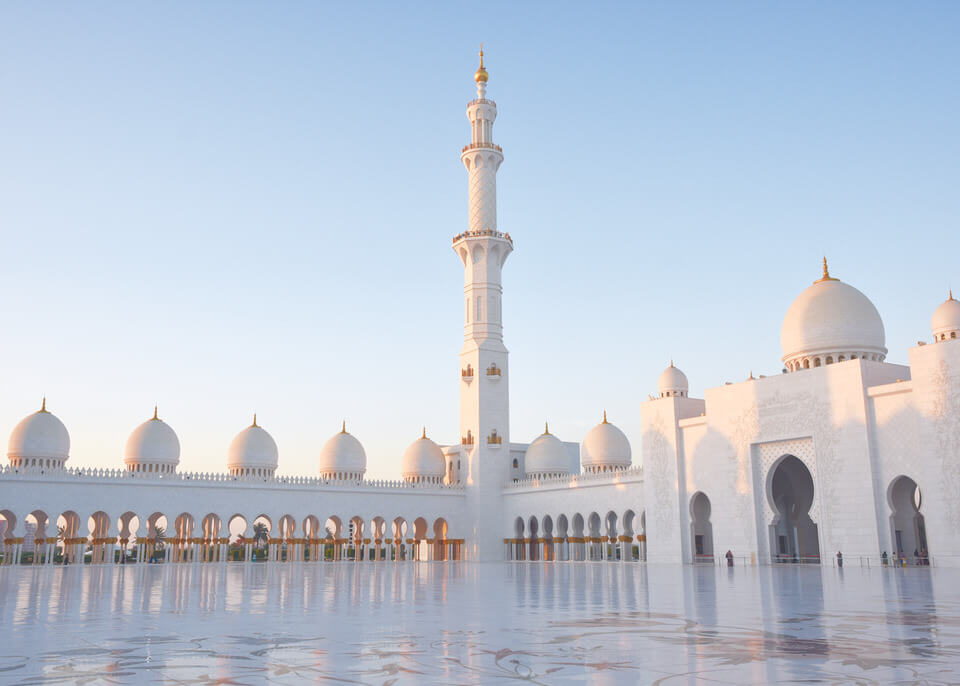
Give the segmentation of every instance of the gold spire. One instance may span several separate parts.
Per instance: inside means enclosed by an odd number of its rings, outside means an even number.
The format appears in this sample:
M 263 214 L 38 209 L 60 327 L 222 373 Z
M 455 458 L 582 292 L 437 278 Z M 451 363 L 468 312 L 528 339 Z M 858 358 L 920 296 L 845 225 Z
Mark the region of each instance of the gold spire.
M 545 422 L 545 428 L 544 435 L 550 435 L 548 424 L 548 422 Z
M 674 362 L 673 358 L 671 358 L 670 363 L 670 367 L 673 368 L 674 366 Z
M 819 283 L 825 281 L 835 281 L 839 279 L 831 277 L 828 270 L 827 258 L 824 255 L 822 263 L 823 269 L 823 274 L 821 278 L 813 283 Z
M 754 380 L 754 376 L 752 370 L 751 370 L 749 374 L 749 379 L 747 380 Z
M 951 287 L 948 291 L 949 295 L 949 300 L 954 300 L 954 298 L 952 293 L 952 289 Z
M 604 409 L 603 414 L 603 419 L 602 423 L 604 424 L 608 424 L 606 412 Z
M 43 396 L 42 401 L 42 405 L 40 411 L 46 413 L 47 411 L 45 407 L 45 396 Z
M 257 427 L 258 426 L 257 421 L 257 415 L 258 414 L 254 413 L 253 418 L 253 422 L 251 426 L 253 427 Z
M 152 420 L 158 420 L 158 408 L 157 404 L 155 404 L 154 413 Z
M 341 433 L 347 433 L 345 427 L 345 420 L 342 420 L 342 424 Z
M 422 439 L 427 439 L 426 431 L 424 425 L 422 432 L 421 440 Z
M 478 84 L 482 82 L 485 83 L 488 81 L 488 73 L 485 69 L 484 64 L 484 54 L 482 44 L 481 44 L 479 53 L 480 61 L 480 65 L 478 69 L 475 73 L 474 79 Z

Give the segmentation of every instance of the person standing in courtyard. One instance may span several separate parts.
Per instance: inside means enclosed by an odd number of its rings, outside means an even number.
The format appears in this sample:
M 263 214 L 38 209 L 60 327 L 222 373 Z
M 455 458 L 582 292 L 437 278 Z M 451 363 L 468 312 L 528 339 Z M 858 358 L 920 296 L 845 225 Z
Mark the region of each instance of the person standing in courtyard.
M 733 567 L 734 565 L 734 557 L 731 550 L 728 550 L 725 555 L 728 567 Z
M 844 567 L 843 566 L 843 556 L 841 551 L 838 551 L 837 555 L 836 556 L 837 562 L 837 566 L 840 568 Z

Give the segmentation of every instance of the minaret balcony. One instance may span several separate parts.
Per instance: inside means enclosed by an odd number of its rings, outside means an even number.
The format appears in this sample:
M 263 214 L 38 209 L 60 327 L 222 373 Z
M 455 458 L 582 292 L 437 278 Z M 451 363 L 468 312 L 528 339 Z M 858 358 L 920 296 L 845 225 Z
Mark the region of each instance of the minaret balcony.
M 478 98 L 471 101 L 466 105 L 469 107 L 475 105 L 491 105 L 496 107 L 495 101 L 491 99 L 482 98 Z
M 459 241 L 465 239 L 477 237 L 490 237 L 503 239 L 509 242 L 512 247 L 513 243 L 510 234 L 487 229 L 484 230 L 468 231 L 455 235 L 452 241 L 454 245 Z
M 463 147 L 461 152 L 464 153 L 469 150 L 478 149 L 491 149 L 501 153 L 502 155 L 502 147 L 491 142 L 472 142 Z
M 489 448 L 499 448 L 502 444 L 502 436 L 497 434 L 496 429 L 487 437 L 486 441 Z
M 502 373 L 501 369 L 494 364 L 486 369 L 485 374 L 488 380 L 495 381 L 501 380 Z
M 464 382 L 469 383 L 473 381 L 474 375 L 474 371 L 471 365 L 468 365 L 466 368 L 461 370 L 461 377 Z

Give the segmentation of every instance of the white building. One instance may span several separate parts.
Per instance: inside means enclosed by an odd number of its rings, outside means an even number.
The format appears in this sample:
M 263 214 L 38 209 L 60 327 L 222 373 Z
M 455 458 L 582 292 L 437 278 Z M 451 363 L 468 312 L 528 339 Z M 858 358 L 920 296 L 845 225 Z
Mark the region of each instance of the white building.
M 528 444 L 511 441 L 508 355 L 502 333 L 502 270 L 515 245 L 497 226 L 496 175 L 504 156 L 492 137 L 498 106 L 485 95 L 488 78 L 481 55 L 476 98 L 466 106 L 473 136 L 460 155 L 469 176 L 468 228 L 453 238 L 453 248 L 464 267 L 464 341 L 459 361 L 460 424 L 456 443 L 439 446 L 423 432 L 402 455 L 401 481 L 369 480 L 363 446 L 345 427 L 318 450 L 318 476 L 278 476 L 279 454 L 272 436 L 255 420 L 229 443 L 224 473 L 204 474 L 179 471 L 180 445 L 176 433 L 157 414 L 132 431 L 121 467 L 70 469 L 67 428 L 43 406 L 15 427 L 8 445 L 9 466 L 0 469 L 0 532 L 4 563 L 71 561 L 111 562 L 121 546 L 137 561 L 216 562 L 235 556 L 250 560 L 256 546 L 268 560 L 591 559 L 710 562 L 728 552 L 753 563 L 830 561 L 838 553 L 879 563 L 882 555 L 942 565 L 960 565 L 960 303 L 951 297 L 933 313 L 932 342 L 909 350 L 909 366 L 887 364 L 882 318 L 865 294 L 829 275 L 825 259 L 822 276 L 799 295 L 787 311 L 782 330 L 783 374 L 709 389 L 704 399 L 689 398 L 687 377 L 671 362 L 660 377 L 657 396 L 641 405 L 643 470 L 634 464 L 630 441 L 606 417 L 578 443 L 564 443 L 547 428 Z

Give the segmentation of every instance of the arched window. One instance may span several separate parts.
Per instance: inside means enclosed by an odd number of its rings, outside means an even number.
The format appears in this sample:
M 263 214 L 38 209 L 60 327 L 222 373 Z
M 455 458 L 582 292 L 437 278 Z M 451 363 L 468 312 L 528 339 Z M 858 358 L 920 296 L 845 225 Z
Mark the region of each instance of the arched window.
M 814 359 L 814 367 L 820 367 L 821 365 L 821 360 L 819 357 Z
M 833 363 L 833 361 L 834 361 L 832 356 L 828 356 L 826 359 L 826 364 L 828 365 Z
M 512 466 L 513 464 L 513 468 L 518 468 L 518 459 L 514 458 L 513 461 Z

